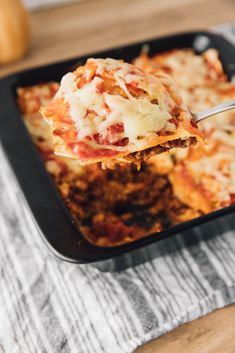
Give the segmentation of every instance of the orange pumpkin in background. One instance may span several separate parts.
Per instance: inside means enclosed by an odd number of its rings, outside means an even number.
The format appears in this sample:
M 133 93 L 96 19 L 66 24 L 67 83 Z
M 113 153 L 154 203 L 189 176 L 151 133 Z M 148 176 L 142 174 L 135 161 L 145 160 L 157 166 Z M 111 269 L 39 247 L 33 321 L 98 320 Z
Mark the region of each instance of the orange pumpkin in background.
M 6 64 L 19 59 L 24 56 L 29 46 L 30 42 L 30 26 L 29 15 L 23 5 L 21 0 L 0 0 L 0 64 Z

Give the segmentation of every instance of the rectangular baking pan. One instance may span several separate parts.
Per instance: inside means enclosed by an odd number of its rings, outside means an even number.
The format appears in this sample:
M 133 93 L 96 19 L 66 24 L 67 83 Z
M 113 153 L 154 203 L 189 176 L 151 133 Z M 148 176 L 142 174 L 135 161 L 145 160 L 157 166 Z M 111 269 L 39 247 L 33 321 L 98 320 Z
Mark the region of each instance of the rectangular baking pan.
M 126 262 L 127 266 L 141 262 L 146 259 L 146 249 L 154 250 L 153 243 L 176 235 L 180 232 L 188 230 L 202 223 L 235 211 L 235 205 L 224 208 L 209 214 L 175 226 L 169 229 L 148 236 L 130 243 L 113 247 L 99 247 L 92 244 L 78 231 L 72 218 L 54 184 L 47 172 L 42 160 L 35 147 L 25 126 L 16 103 L 16 87 L 28 86 L 51 81 L 60 81 L 61 77 L 76 66 L 84 63 L 88 57 L 110 57 L 130 61 L 139 55 L 144 45 L 149 45 L 149 55 L 177 48 L 193 48 L 198 54 L 211 47 L 218 50 L 226 73 L 230 79 L 235 73 L 235 48 L 221 36 L 207 32 L 188 32 L 142 42 L 97 53 L 92 53 L 86 56 L 44 66 L 13 74 L 0 80 L 0 138 L 7 157 L 14 172 L 28 206 L 40 231 L 42 238 L 54 254 L 64 260 L 77 263 L 92 263 L 102 261 L 100 268 L 110 269 L 121 267 L 117 264 Z

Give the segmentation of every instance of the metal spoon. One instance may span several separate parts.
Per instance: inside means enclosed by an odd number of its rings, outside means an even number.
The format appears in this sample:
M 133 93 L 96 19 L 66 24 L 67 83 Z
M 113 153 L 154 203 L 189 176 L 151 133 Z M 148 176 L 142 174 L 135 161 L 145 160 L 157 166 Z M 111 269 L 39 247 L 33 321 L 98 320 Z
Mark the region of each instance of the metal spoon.
M 235 109 L 235 100 L 232 100 L 218 105 L 214 107 L 207 109 L 201 112 L 195 113 L 191 113 L 196 121 L 197 122 L 199 122 L 209 117 L 217 114 L 228 110 Z

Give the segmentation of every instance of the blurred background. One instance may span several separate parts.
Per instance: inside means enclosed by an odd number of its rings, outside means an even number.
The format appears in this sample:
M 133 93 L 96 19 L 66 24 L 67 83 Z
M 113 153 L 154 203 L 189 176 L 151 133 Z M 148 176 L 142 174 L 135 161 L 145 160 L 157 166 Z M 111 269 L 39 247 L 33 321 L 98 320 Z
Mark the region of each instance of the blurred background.
M 235 0 L 121 0 L 117 1 L 105 0 L 2 0 L 0 10 L 0 24 L 2 28 L 0 32 L 0 45 L 4 49 L 0 55 L 0 76 L 19 70 L 67 58 L 145 39 L 182 31 L 209 28 L 225 22 L 230 23 L 235 22 Z
M 37 10 L 41 8 L 43 8 L 55 6 L 70 4 L 74 2 L 78 2 L 83 0 L 23 0 L 24 5 L 31 11 Z

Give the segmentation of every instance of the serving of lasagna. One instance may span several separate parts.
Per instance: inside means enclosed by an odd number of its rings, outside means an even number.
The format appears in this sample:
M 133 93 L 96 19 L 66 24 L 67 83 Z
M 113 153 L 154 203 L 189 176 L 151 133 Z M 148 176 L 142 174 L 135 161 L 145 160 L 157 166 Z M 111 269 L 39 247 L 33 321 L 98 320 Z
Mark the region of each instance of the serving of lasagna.
M 41 110 L 43 116 L 50 126 L 56 154 L 77 159 L 82 166 L 97 162 L 102 162 L 103 167 L 113 168 L 117 164 L 127 164 L 133 162 L 137 164 L 153 155 L 167 151 L 174 147 L 186 147 L 202 139 L 202 134 L 198 129 L 195 121 L 179 95 L 177 86 L 173 79 L 162 71 L 154 70 L 154 74 L 148 73 L 133 65 L 120 60 L 108 59 L 88 59 L 85 65 L 79 67 L 73 72 L 68 73 L 63 77 L 58 91 L 52 101 Z
M 201 122 L 199 127 L 206 137 L 203 142 L 184 148 L 171 148 L 169 152 L 153 156 L 144 162 L 140 171 L 131 165 L 124 167 L 118 166 L 114 169 L 101 170 L 100 163 L 94 163 L 84 166 L 76 159 L 54 155 L 54 147 L 49 128 L 39 112 L 40 106 L 49 107 L 58 99 L 62 99 L 64 109 L 62 85 L 51 83 L 18 89 L 18 103 L 25 123 L 40 154 L 45 162 L 46 167 L 78 227 L 89 240 L 99 246 L 112 246 L 132 241 L 173 226 L 235 203 L 235 111 L 229 111 Z M 225 101 L 235 99 L 235 84 L 227 80 L 216 51 L 211 49 L 199 56 L 189 49 L 179 49 L 149 57 L 144 53 L 134 60 L 134 64 L 144 72 L 156 77 L 164 87 L 163 91 L 175 102 L 169 87 L 167 74 L 176 79 L 181 97 L 190 111 L 200 111 Z M 61 142 L 60 122 L 53 121 L 54 111 L 50 122 L 57 140 L 65 155 L 73 152 L 71 148 Z M 127 85 L 127 92 L 119 85 L 117 96 L 127 99 L 130 93 L 135 99 L 142 99 L 143 92 L 139 92 L 136 85 L 132 87 Z M 126 136 L 123 131 L 113 133 L 108 130 L 107 137 L 112 146 Z M 166 123 L 179 127 L 172 119 L 173 111 L 169 108 L 162 108 L 171 115 Z M 106 144 L 99 135 L 97 141 L 87 138 L 88 143 L 99 145 Z M 105 91 L 111 96 L 111 88 L 117 87 L 108 81 Z M 70 116 L 65 115 L 67 124 L 71 125 Z M 91 120 L 96 118 L 94 112 L 89 112 Z M 178 102 L 180 112 L 185 110 Z M 158 98 L 156 106 L 162 107 Z M 182 120 L 191 121 L 189 117 Z

